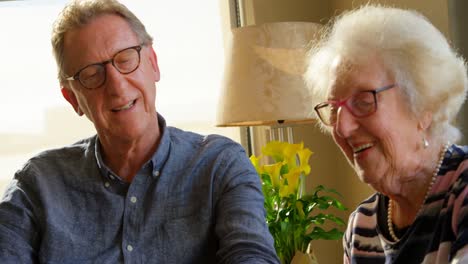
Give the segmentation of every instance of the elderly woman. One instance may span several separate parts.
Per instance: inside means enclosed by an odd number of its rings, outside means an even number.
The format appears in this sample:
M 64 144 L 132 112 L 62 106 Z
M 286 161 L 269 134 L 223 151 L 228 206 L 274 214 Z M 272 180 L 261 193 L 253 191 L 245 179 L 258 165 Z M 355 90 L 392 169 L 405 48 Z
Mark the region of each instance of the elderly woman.
M 361 203 L 351 215 L 343 241 L 345 263 L 468 263 L 468 200 L 467 196 L 468 168 L 468 147 L 455 145 L 462 135 L 454 125 L 456 116 L 465 99 L 468 82 L 464 60 L 456 55 L 442 34 L 421 15 L 415 12 L 378 6 L 366 6 L 339 17 L 317 45 L 311 49 L 305 77 L 315 97 L 322 101 L 314 107 L 325 131 L 329 131 L 360 179 L 374 189 L 376 193 Z

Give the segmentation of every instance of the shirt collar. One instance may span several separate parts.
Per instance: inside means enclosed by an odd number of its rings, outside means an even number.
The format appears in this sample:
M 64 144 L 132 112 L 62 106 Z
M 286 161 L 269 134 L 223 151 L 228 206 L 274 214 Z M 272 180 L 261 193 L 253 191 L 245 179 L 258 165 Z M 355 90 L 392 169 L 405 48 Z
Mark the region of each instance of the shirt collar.
M 159 176 L 164 165 L 168 158 L 170 150 L 170 130 L 166 129 L 166 122 L 163 116 L 158 113 L 157 115 L 159 127 L 161 132 L 160 142 L 154 154 L 142 167 L 143 168 L 148 165 L 152 166 L 152 176 L 157 177 Z M 102 176 L 111 180 L 118 180 L 122 181 L 122 179 L 109 168 L 104 162 L 101 154 L 102 152 L 99 137 L 97 137 L 95 148 L 95 152 L 96 162 Z

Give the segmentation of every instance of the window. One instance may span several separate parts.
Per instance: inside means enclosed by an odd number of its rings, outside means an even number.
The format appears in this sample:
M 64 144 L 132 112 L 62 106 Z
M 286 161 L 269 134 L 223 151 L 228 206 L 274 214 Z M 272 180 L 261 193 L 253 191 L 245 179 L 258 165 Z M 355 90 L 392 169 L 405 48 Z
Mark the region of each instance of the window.
M 2 86 L 3 96 L 0 106 L 0 191 L 2 195 L 6 183 L 10 181 L 16 171 L 31 157 L 42 150 L 65 145 L 95 134 L 93 126 L 85 117 L 78 117 L 61 95 L 56 77 L 56 66 L 51 52 L 50 37 L 53 22 L 67 1 L 61 0 L 0 1 L 0 27 L 3 37 L 0 46 L 2 61 L 0 68 L 0 82 Z M 215 128 L 215 121 L 217 104 L 224 64 L 222 32 L 218 1 L 178 1 L 156 0 L 150 1 L 126 0 L 121 2 L 127 5 L 145 24 L 149 33 L 154 37 L 154 48 L 157 54 L 162 77 L 157 86 L 157 109 L 166 119 L 168 125 L 205 134 L 212 133 L 223 134 L 239 142 L 238 128 Z

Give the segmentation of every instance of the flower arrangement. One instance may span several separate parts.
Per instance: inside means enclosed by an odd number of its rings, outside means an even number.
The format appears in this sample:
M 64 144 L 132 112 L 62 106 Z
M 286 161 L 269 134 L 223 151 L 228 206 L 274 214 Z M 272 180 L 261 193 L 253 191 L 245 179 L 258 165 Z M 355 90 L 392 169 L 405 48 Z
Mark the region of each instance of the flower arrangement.
M 340 210 L 346 210 L 343 204 L 328 194 L 339 195 L 335 190 L 327 189 L 321 185 L 314 188 L 312 194 L 304 194 L 305 178 L 311 171 L 309 160 L 312 153 L 308 148 L 304 148 L 303 143 L 297 144 L 276 141 L 272 141 L 262 148 L 262 154 L 258 157 L 252 155 L 250 159 L 262 181 L 262 189 L 265 199 L 266 220 L 270 231 L 274 239 L 275 248 L 282 264 L 290 263 L 297 252 L 307 253 L 310 241 L 318 239 L 336 240 L 342 238 L 343 232 L 335 228 L 328 231 L 322 228 L 324 224 L 331 223 L 342 227 L 345 223 L 342 219 L 331 214 L 322 212 L 313 214 L 314 209 L 325 210 L 330 207 L 334 207 Z M 268 157 L 275 162 L 269 164 L 259 165 L 262 157 Z

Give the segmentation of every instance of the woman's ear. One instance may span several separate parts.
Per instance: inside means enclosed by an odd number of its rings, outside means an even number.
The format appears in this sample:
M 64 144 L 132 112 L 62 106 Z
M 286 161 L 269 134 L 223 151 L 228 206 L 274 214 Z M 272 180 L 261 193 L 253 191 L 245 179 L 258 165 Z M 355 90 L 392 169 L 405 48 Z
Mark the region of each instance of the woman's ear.
M 82 110 L 80 109 L 78 101 L 74 93 L 70 88 L 62 86 L 61 88 L 61 92 L 64 98 L 68 101 L 75 111 L 79 116 L 82 116 L 83 114 Z
M 426 111 L 425 111 L 421 117 L 419 121 L 418 127 L 422 130 L 425 131 L 430 128 L 430 127 L 432 123 L 432 116 L 433 118 L 432 112 Z

